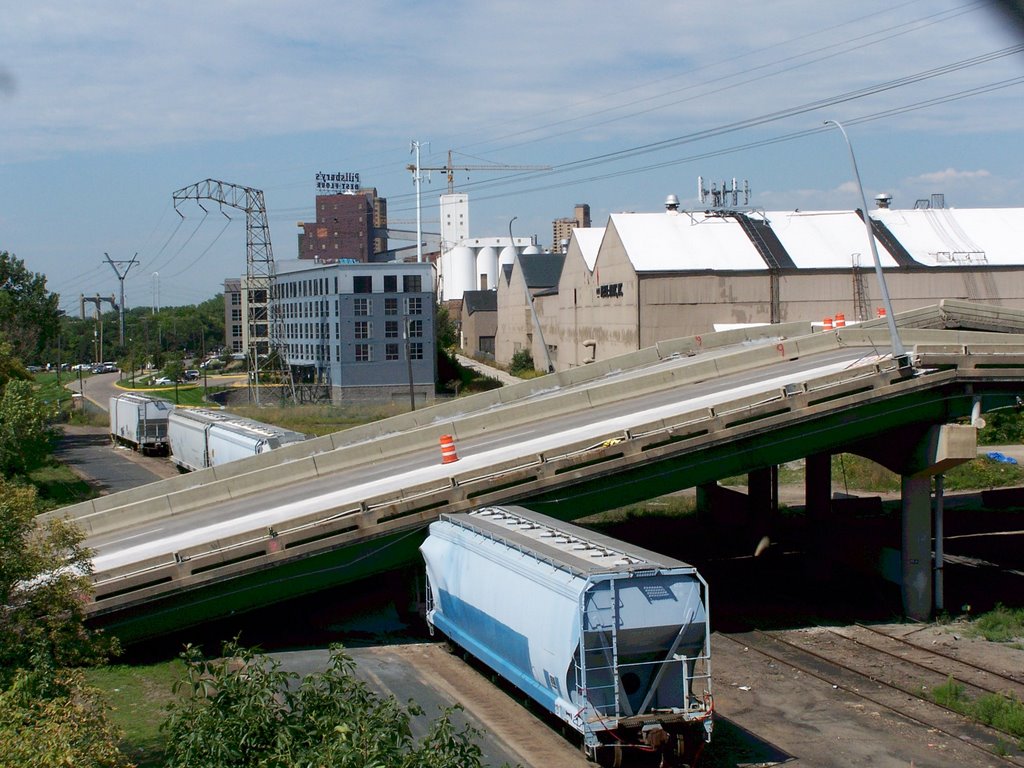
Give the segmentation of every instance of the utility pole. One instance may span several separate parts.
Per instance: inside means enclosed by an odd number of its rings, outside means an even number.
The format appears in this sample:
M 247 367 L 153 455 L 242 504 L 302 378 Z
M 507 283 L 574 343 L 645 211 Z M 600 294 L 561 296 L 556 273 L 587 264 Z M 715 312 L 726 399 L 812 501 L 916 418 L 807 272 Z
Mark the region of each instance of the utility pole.
M 119 325 L 120 325 L 119 343 L 122 348 L 124 346 L 125 328 L 124 305 L 125 307 L 124 286 L 124 280 L 128 272 L 132 266 L 138 263 L 136 253 L 130 261 L 116 261 L 112 260 L 109 254 L 105 253 L 107 261 L 110 265 L 119 279 L 120 287 Z M 125 265 L 123 274 L 118 268 L 119 265 Z
M 421 208 L 421 191 L 422 177 L 420 163 L 421 142 L 415 140 L 411 142 L 411 150 L 415 155 L 415 163 L 412 167 L 416 201 L 416 224 L 417 246 L 417 263 L 422 263 L 423 259 L 422 243 Z

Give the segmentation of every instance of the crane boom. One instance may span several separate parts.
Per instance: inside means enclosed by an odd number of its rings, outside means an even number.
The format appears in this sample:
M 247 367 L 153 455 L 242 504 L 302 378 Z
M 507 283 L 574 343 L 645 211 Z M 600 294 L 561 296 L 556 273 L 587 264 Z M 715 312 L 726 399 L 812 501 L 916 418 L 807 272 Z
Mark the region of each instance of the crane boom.
M 499 164 L 459 165 L 452 165 L 452 150 L 448 150 L 448 161 L 446 165 L 433 167 L 419 166 L 418 171 L 443 171 L 447 173 L 448 193 L 454 192 L 454 177 L 453 172 L 457 170 L 472 171 L 515 171 L 552 170 L 550 165 L 521 165 Z M 417 165 L 409 164 L 406 169 L 416 174 Z

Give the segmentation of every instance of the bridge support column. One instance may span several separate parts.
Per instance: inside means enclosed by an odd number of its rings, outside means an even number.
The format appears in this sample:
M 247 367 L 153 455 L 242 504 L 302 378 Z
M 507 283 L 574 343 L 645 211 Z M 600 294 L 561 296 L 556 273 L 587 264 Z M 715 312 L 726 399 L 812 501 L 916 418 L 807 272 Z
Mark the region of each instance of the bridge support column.
M 931 477 L 972 459 L 977 456 L 977 431 L 974 426 L 958 425 L 942 425 L 931 427 L 916 434 L 903 433 L 881 445 L 861 446 L 857 452 L 880 463 L 901 475 L 902 495 L 901 530 L 902 537 L 901 554 L 902 602 L 906 615 L 915 619 L 927 619 L 932 613 L 932 552 Z
M 901 553 L 902 557 L 902 592 L 904 611 L 908 617 L 922 621 L 931 617 L 932 595 L 931 505 L 930 500 L 931 476 L 920 475 L 903 475 L 901 479 L 902 503 L 901 529 L 902 537 Z
M 819 453 L 806 457 L 805 463 L 805 509 L 808 515 L 817 518 L 831 514 L 831 453 Z

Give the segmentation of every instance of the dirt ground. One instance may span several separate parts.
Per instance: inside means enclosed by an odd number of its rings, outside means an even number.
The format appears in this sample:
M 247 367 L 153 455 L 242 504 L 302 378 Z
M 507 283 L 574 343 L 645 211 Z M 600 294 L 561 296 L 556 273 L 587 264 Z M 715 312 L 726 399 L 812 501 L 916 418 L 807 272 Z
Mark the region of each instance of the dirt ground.
M 760 654 L 719 634 L 713 640 L 715 700 L 718 719 L 713 745 L 707 750 L 702 767 L 788 765 L 826 768 L 846 766 L 902 767 L 911 766 L 988 766 L 1019 765 L 965 743 L 858 695 Z M 963 635 L 963 626 L 896 625 L 884 628 L 896 634 L 913 634 L 916 643 L 936 647 L 980 666 L 1020 675 L 1024 669 L 1024 651 Z

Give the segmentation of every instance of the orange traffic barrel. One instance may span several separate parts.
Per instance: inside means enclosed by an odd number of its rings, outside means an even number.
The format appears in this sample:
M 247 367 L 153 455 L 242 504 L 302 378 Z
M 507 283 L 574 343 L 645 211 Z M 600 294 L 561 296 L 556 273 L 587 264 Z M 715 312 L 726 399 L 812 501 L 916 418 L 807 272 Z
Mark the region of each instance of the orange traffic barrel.
M 453 437 L 447 434 L 440 437 L 441 454 L 442 458 L 442 464 L 452 463 L 458 461 L 458 458 L 455 447 Z
M 833 330 L 833 317 L 826 317 L 823 324 L 826 331 Z
M 885 308 L 882 307 L 878 307 L 876 311 L 876 317 L 881 318 L 886 316 L 886 312 Z
M 839 328 L 841 327 L 845 327 L 846 323 L 845 322 L 845 313 L 837 313 L 835 317 L 835 327 Z

